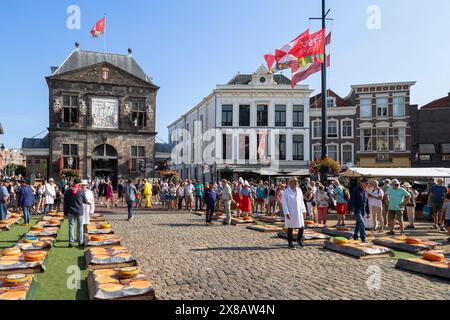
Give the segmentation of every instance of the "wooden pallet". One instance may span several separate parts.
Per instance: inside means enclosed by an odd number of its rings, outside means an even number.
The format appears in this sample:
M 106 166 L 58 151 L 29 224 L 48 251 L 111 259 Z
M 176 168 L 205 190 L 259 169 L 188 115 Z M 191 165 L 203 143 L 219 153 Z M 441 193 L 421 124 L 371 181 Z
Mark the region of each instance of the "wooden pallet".
M 349 239 L 353 238 L 353 232 L 351 231 L 342 231 L 338 230 L 335 228 L 324 228 L 323 230 L 322 228 L 322 233 L 323 233 L 330 236 L 337 237 L 343 237 Z
M 111 300 L 118 301 L 127 301 L 131 300 L 135 301 L 142 300 L 156 300 L 156 298 L 154 290 L 151 291 L 145 294 L 141 295 L 132 296 L 113 299 Z M 94 278 L 92 271 L 88 274 L 87 282 L 89 298 L 91 300 L 96 300 L 98 301 L 103 299 L 99 299 L 95 298 L 96 288 L 96 286 Z
M 284 222 L 285 219 L 280 217 L 274 216 L 261 216 L 257 218 L 257 220 L 268 223 L 271 223 Z
M 419 258 L 414 258 L 412 259 L 399 259 L 396 265 L 396 268 L 418 273 L 424 274 L 426 275 L 433 276 L 450 280 L 450 261 L 442 262 L 432 262 Z
M 425 242 L 422 244 L 409 244 L 405 242 L 400 240 L 396 240 L 392 238 L 375 238 L 373 241 L 375 244 L 391 248 L 396 250 L 408 252 L 413 253 L 418 253 L 424 250 L 435 249 L 439 244 L 435 242 Z
M 337 244 L 332 241 L 324 241 L 324 248 L 337 252 L 350 256 L 361 259 L 365 259 L 386 258 L 392 256 L 392 252 L 391 249 L 383 248 L 387 251 L 381 253 L 371 254 L 366 253 L 363 249 L 349 245 L 345 245 Z M 376 246 L 382 248 L 384 247 L 378 246 Z
M 304 240 L 307 241 L 321 241 L 329 239 L 329 236 L 317 232 L 306 230 L 305 229 L 304 236 Z M 278 233 L 278 237 L 285 239 L 288 239 L 287 233 L 283 231 L 279 232 Z M 294 240 L 296 240 L 297 239 L 298 231 L 299 230 L 294 230 L 293 235 Z
M 5 270 L 0 270 L 0 276 L 5 276 L 15 274 L 24 274 L 26 275 L 40 273 L 44 273 L 45 271 L 45 267 L 44 265 L 40 265 L 32 268 L 24 268 Z
M 264 233 L 274 233 L 281 232 L 283 228 L 284 227 L 269 227 L 261 225 L 250 225 L 246 227 L 248 229 Z

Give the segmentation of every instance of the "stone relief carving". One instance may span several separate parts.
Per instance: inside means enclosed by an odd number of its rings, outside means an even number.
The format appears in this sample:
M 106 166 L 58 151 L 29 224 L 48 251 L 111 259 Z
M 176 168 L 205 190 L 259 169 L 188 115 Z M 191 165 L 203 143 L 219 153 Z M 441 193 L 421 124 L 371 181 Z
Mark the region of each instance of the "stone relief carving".
M 59 112 L 62 110 L 62 97 L 58 96 L 54 98 L 53 104 L 53 108 L 54 112 L 58 113 Z
M 80 96 L 79 101 L 79 110 L 81 115 L 85 116 L 87 113 L 87 106 L 86 101 L 82 98 Z

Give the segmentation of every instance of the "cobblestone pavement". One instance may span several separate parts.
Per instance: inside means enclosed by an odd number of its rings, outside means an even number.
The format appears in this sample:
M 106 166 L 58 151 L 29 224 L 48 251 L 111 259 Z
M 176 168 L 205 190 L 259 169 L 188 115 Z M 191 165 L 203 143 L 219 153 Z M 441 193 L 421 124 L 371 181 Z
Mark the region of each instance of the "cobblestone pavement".
M 213 226 L 204 226 L 204 219 L 190 213 L 144 212 L 137 212 L 132 222 L 125 222 L 125 215 L 123 208 L 121 213 L 106 213 L 107 220 L 111 221 L 116 232 L 140 263 L 144 270 L 153 281 L 158 299 L 194 300 L 201 299 L 298 299 L 302 300 L 317 299 L 388 299 L 450 299 L 450 282 L 399 270 L 394 267 L 396 260 L 392 258 L 381 259 L 359 260 L 322 249 L 322 242 L 307 243 L 303 250 L 289 251 L 286 247 L 286 242 L 272 234 L 264 234 L 249 230 L 242 226 L 234 227 L 221 226 L 217 223 Z M 379 284 L 369 280 L 369 270 L 379 270 L 381 277 Z

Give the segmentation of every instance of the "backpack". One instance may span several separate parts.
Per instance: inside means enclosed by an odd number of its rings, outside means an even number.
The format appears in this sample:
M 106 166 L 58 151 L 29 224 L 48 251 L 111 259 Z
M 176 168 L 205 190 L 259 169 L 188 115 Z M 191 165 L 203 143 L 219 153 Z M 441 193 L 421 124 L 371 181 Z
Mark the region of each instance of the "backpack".
M 349 201 L 351 196 L 349 190 L 346 188 L 344 188 L 344 200 Z

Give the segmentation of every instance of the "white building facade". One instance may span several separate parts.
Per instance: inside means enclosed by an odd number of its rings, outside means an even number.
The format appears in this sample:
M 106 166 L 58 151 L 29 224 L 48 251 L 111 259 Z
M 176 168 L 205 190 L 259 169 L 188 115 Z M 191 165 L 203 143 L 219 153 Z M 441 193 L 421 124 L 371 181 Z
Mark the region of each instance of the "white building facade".
M 179 171 L 181 177 L 207 181 L 217 180 L 224 177 L 233 178 L 242 176 L 249 179 L 264 176 L 282 175 L 306 170 L 311 159 L 310 136 L 310 96 L 312 92 L 307 85 L 291 87 L 289 79 L 282 75 L 270 75 L 265 67 L 261 66 L 254 74 L 238 74 L 227 85 L 218 85 L 214 91 L 195 107 L 169 126 L 169 138 L 171 143 L 177 145 L 172 154 L 173 169 Z

